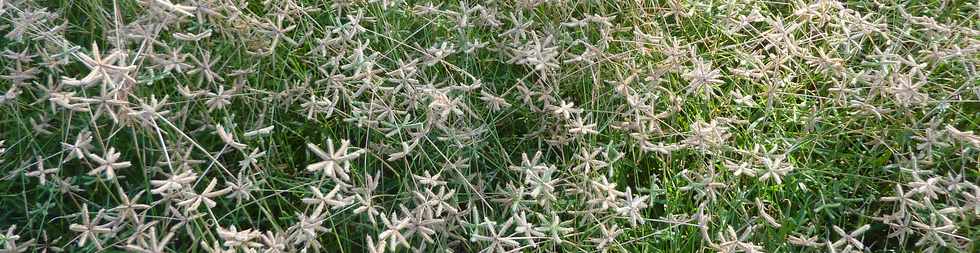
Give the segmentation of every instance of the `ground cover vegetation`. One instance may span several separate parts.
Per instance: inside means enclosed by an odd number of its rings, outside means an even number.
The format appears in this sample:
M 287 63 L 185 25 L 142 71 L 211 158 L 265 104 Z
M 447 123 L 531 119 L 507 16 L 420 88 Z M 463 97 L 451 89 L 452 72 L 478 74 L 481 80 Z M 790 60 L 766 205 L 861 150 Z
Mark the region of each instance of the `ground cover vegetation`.
M 0 252 L 737 252 L 977 252 L 980 235 L 980 84 L 976 70 L 980 57 L 980 7 L 976 1 L 825 0 L 807 1 L 583 1 L 549 0 L 485 1 L 301 0 L 0 0 Z

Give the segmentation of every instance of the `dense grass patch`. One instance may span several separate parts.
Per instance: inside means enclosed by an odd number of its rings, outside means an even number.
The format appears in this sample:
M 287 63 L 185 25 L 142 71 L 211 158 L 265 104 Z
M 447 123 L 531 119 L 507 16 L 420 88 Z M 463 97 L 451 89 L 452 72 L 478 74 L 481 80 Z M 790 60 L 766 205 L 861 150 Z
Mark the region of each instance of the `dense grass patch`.
M 763 252 L 978 251 L 980 207 L 980 135 L 980 82 L 976 70 L 980 48 L 978 5 L 964 1 L 606 1 L 486 1 L 482 2 L 249 0 L 0 0 L 0 226 L 0 248 L 5 252 L 46 251 L 219 252 Z

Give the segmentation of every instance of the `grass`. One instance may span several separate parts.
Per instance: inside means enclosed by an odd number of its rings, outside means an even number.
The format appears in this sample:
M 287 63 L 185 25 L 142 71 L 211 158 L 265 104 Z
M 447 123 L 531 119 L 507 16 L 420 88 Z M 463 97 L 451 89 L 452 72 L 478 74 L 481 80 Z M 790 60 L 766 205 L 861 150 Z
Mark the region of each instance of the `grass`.
M 646 2 L 528 1 L 461 2 L 355 3 L 340 7 L 341 1 L 242 1 L 0 0 L 0 47 L 3 51 L 0 112 L 0 207 L 1 246 L 8 251 L 129 251 L 144 252 L 279 251 L 570 252 L 590 251 L 667 252 L 977 251 L 980 166 L 978 62 L 978 8 L 964 1 L 823 1 L 813 4 L 754 1 L 650 1 Z M 79 87 L 70 83 L 91 73 L 84 56 L 125 53 L 107 65 L 130 68 Z M 132 167 L 116 169 L 117 177 L 91 172 L 111 147 Z M 92 143 L 72 159 L 69 146 L 83 131 L 92 133 Z M 201 34 L 200 40 L 182 39 L 178 33 Z M 332 153 L 346 140 L 352 150 Z M 718 76 L 696 72 L 699 63 Z M 171 51 L 182 57 L 167 67 Z M 220 126 L 230 133 L 224 140 L 215 130 Z M 482 42 L 487 46 L 467 52 L 468 46 Z M 318 156 L 309 144 L 331 153 Z M 338 165 L 311 166 L 330 159 Z M 215 65 L 201 66 L 207 54 Z M 743 164 L 749 175 L 734 173 Z M 209 70 L 223 80 L 208 80 Z M 155 109 L 150 98 L 163 101 Z M 494 106 L 489 96 L 505 103 Z

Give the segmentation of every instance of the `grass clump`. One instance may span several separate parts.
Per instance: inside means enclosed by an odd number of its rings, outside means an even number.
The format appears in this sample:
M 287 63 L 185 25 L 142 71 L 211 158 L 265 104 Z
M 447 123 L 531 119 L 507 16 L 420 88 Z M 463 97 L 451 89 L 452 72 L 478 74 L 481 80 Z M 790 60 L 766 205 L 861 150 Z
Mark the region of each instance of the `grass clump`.
M 980 109 L 976 64 L 980 59 L 980 21 L 977 3 L 897 1 L 535 1 L 442 2 L 438 1 L 50 0 L 0 0 L 0 207 L 0 247 L 4 252 L 49 251 L 213 252 L 655 252 L 777 252 L 978 251 L 980 207 Z

